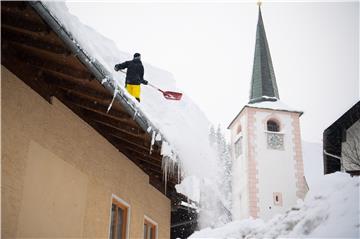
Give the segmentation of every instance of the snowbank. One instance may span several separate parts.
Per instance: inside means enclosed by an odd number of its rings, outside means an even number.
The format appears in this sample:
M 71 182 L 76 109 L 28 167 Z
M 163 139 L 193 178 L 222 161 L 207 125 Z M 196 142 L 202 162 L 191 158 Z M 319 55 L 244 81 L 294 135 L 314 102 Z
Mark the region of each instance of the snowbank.
M 179 159 L 185 175 L 195 175 L 199 177 L 210 177 L 215 168 L 215 157 L 210 149 L 208 138 L 210 124 L 208 120 L 201 110 L 194 104 L 185 93 L 181 101 L 172 101 L 166 100 L 160 92 L 148 86 L 142 86 L 141 104 L 139 104 L 133 99 L 134 104 L 143 112 L 156 128 L 159 134 L 165 137 L 170 145 L 165 145 L 176 153 L 175 160 Z M 106 38 L 90 27 L 82 24 L 78 18 L 70 13 L 64 2 L 50 2 L 42 2 L 60 22 L 76 41 L 86 52 L 91 59 L 96 59 L 109 71 L 121 90 L 127 93 L 124 89 L 125 76 L 124 73 L 114 71 L 114 64 L 132 59 L 132 54 L 119 51 L 113 41 Z M 165 90 L 179 91 L 176 87 L 175 81 L 173 77 L 170 73 L 152 66 L 148 64 L 144 63 L 145 73 L 145 79 L 154 85 Z M 167 161 L 169 158 L 169 154 L 165 154 Z M 121 46 L 121 41 L 117 45 Z
M 304 201 L 299 201 L 297 205 L 284 214 L 275 216 L 272 220 L 265 222 L 259 219 L 249 219 L 231 222 L 223 227 L 214 229 L 207 228 L 194 233 L 190 238 L 263 238 L 273 238 L 283 237 L 298 238 L 306 237 L 315 238 L 345 238 L 360 238 L 360 216 L 359 201 L 360 177 L 350 177 L 348 174 L 336 173 L 324 176 L 310 189 Z

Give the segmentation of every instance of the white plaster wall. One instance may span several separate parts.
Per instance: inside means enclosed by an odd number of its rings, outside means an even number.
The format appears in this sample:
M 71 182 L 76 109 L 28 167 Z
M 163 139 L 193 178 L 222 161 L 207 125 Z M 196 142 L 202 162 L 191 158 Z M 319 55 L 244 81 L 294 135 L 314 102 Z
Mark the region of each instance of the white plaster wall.
M 248 151 L 247 148 L 248 143 L 247 130 L 247 119 L 246 114 L 242 113 L 237 119 L 231 128 L 231 134 L 232 156 L 233 160 L 232 177 L 232 188 L 233 192 L 232 197 L 233 197 L 232 213 L 233 219 L 236 220 L 247 218 L 249 215 L 248 207 L 249 208 L 248 188 L 247 159 L 246 161 Z M 242 142 L 242 153 L 239 158 L 235 158 L 234 149 L 234 144 L 239 137 L 243 137 Z M 237 129 L 239 125 L 241 125 L 242 131 L 240 135 L 237 134 Z
M 360 170 L 360 167 L 352 162 L 352 161 L 356 161 L 360 164 L 360 157 L 359 159 L 360 153 L 360 120 L 357 120 L 346 132 L 346 141 L 342 143 L 342 152 L 341 154 L 343 163 L 342 168 L 342 170 Z
M 293 132 L 292 120 L 290 113 L 271 111 L 273 112 L 258 110 L 255 114 L 255 133 L 254 131 L 255 137 L 255 157 L 257 164 L 259 183 L 258 187 L 259 191 L 258 195 L 260 212 L 259 217 L 265 220 L 270 218 L 277 213 L 283 213 L 292 206 L 296 204 L 297 199 L 296 192 L 295 161 L 295 146 L 293 142 L 294 137 Z M 284 136 L 284 149 L 280 150 L 268 149 L 267 144 L 266 122 L 267 118 L 270 114 L 276 119 L 280 121 L 280 129 Z M 281 192 L 282 194 L 283 206 L 278 206 L 274 205 L 273 196 L 273 192 Z

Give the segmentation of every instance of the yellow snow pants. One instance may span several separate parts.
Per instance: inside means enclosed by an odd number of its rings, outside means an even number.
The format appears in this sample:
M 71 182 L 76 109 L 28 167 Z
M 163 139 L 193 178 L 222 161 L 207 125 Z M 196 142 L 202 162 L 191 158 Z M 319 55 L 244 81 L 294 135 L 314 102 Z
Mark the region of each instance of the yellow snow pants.
M 128 84 L 126 86 L 127 91 L 133 96 L 140 102 L 140 85 L 136 85 Z

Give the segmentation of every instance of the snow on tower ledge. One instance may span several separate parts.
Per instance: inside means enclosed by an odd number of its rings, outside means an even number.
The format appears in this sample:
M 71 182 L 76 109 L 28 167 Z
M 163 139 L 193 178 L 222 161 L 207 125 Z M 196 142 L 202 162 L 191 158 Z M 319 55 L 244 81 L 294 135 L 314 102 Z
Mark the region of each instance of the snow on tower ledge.
M 228 130 L 243 111 L 246 107 L 258 108 L 265 109 L 282 111 L 289 112 L 299 113 L 300 117 L 303 113 L 304 112 L 297 110 L 296 110 L 279 100 L 275 100 L 277 101 L 263 101 L 255 103 L 250 103 L 246 104 L 231 122 L 228 127 Z

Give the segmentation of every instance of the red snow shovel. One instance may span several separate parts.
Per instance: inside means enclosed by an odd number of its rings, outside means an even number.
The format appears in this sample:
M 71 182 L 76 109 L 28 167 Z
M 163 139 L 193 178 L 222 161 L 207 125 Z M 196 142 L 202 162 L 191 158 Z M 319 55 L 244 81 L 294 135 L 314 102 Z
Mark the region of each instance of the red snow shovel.
M 161 92 L 166 99 L 171 100 L 181 100 L 182 96 L 182 93 L 170 91 L 164 91 L 153 85 L 149 83 L 146 85 L 148 85 Z M 120 70 L 122 72 L 126 74 L 126 71 Z
M 153 85 L 149 83 L 148 84 L 148 85 L 161 92 L 166 99 L 171 100 L 181 100 L 182 97 L 182 93 L 170 91 L 164 91 Z

